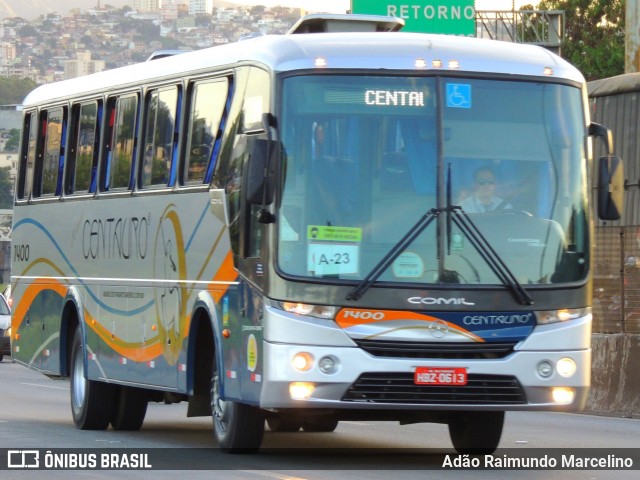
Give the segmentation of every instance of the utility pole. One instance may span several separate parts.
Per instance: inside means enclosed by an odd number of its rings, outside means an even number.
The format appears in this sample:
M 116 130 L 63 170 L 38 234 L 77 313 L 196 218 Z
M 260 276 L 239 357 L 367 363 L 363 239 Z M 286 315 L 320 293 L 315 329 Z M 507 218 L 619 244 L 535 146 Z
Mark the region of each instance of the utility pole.
M 640 7 L 638 0 L 626 0 L 625 23 L 626 27 L 625 36 L 625 73 L 640 72 Z

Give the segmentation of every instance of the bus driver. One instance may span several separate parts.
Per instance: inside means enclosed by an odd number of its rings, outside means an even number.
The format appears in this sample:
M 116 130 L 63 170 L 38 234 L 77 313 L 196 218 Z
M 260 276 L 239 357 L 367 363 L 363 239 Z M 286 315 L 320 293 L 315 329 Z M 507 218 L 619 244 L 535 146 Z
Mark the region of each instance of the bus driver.
M 491 168 L 487 166 L 483 166 L 478 168 L 474 173 L 474 191 L 460 202 L 460 207 L 467 213 L 481 213 L 493 211 L 497 209 L 512 209 L 511 205 L 495 194 L 496 186 L 496 179 L 495 174 Z

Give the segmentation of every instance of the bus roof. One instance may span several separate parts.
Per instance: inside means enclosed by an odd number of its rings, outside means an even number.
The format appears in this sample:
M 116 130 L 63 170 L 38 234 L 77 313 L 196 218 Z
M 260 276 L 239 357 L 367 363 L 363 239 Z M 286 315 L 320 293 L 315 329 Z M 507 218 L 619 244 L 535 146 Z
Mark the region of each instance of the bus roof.
M 236 66 L 239 62 L 260 63 L 275 72 L 282 72 L 303 69 L 319 69 L 314 63 L 319 56 L 326 60 L 326 69 L 366 69 L 394 71 L 424 71 L 430 69 L 432 60 L 442 60 L 442 71 L 449 70 L 448 61 L 458 61 L 456 71 L 538 76 L 543 78 L 545 66 L 553 70 L 552 78 L 561 78 L 583 83 L 585 79 L 575 67 L 542 47 L 497 41 L 441 35 L 395 32 L 358 33 L 342 32 L 261 36 L 240 42 L 194 51 L 41 86 L 29 94 L 23 102 L 25 108 L 46 102 L 52 102 L 74 96 L 97 94 L 110 90 L 171 77 L 201 73 L 214 69 Z M 416 59 L 425 60 L 426 66 L 416 67 Z

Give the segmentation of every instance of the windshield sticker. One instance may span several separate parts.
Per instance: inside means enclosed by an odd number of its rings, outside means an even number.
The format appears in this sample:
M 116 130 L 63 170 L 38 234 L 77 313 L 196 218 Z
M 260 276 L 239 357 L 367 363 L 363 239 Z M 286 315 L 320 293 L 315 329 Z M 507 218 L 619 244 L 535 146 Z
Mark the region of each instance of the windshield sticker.
M 393 263 L 392 269 L 393 273 L 396 278 L 418 278 L 422 276 L 424 272 L 424 262 L 420 256 L 413 252 L 402 252 Z
M 335 241 L 336 242 L 362 242 L 362 229 L 354 227 L 341 227 L 331 226 L 309 225 L 307 229 L 307 238 L 312 241 L 327 242 Z
M 452 108 L 463 108 L 470 109 L 472 104 L 471 88 L 471 84 L 455 84 L 451 83 L 446 85 L 446 97 L 447 107 Z
M 316 276 L 331 275 L 349 275 L 358 273 L 359 258 L 360 246 L 353 244 L 345 244 L 325 242 L 313 242 L 308 245 L 307 266 L 309 273 Z

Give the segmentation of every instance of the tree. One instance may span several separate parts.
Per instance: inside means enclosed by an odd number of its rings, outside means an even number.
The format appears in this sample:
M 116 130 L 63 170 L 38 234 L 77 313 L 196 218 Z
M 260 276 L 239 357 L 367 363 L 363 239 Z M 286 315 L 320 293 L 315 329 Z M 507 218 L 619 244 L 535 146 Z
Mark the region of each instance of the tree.
M 624 73 L 625 53 L 625 0 L 543 0 L 538 5 L 538 10 L 565 10 L 565 38 L 561 47 L 562 57 L 577 67 L 583 74 L 588 81 L 618 75 Z
M 18 35 L 21 37 L 38 37 L 39 35 L 39 31 L 33 26 L 29 24 L 23 26 L 18 29 Z
M 20 104 L 26 95 L 38 85 L 33 80 L 15 77 L 0 77 L 0 105 Z
M 12 184 L 10 176 L 10 167 L 2 167 L 0 170 L 0 209 L 8 209 L 12 208 Z
M 20 139 L 20 133 L 21 133 L 20 129 L 13 128 L 9 131 L 9 135 L 10 135 L 5 144 L 4 149 L 5 152 L 18 152 Z

